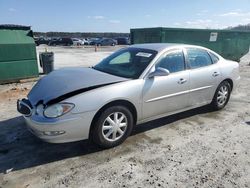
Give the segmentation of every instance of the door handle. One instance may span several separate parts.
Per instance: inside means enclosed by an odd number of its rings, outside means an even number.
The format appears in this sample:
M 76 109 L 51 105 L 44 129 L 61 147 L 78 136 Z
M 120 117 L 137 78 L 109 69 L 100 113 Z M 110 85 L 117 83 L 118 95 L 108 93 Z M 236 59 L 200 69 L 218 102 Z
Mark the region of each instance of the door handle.
M 185 84 L 183 83 L 187 82 L 187 80 L 183 78 L 181 78 L 178 82 L 178 84 Z
M 221 75 L 217 72 L 215 72 L 211 75 L 215 77 Z

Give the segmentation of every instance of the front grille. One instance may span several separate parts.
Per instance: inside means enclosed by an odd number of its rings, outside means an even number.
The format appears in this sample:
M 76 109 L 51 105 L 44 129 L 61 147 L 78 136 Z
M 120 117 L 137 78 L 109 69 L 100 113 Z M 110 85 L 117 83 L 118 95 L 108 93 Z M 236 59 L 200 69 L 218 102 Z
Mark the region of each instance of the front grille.
M 18 100 L 17 103 L 17 111 L 22 114 L 26 116 L 30 116 L 32 113 L 32 106 L 30 102 L 28 101 L 30 100 L 24 99 L 20 100 Z

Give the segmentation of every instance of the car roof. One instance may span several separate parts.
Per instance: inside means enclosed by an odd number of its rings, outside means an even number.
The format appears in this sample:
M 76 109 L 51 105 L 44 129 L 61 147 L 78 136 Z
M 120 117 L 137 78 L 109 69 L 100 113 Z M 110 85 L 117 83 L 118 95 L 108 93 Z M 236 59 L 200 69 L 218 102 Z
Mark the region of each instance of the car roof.
M 185 44 L 171 43 L 146 43 L 144 44 L 136 44 L 129 46 L 131 47 L 138 48 L 142 48 L 147 49 L 154 50 L 158 52 L 159 52 L 168 48 L 168 49 L 176 47 L 189 47 L 204 48 L 200 46 L 190 45 Z

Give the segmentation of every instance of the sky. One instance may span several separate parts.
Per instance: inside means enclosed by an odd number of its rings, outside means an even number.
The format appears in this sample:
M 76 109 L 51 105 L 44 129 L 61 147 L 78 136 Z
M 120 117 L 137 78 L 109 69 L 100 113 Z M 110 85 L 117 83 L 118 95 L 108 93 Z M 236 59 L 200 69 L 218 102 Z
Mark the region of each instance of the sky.
M 231 26 L 250 23 L 250 0 L 161 0 L 41 0 L 0 0 L 0 24 L 10 24 L 27 25 L 32 26 L 33 31 L 37 31 L 46 32 L 50 31 L 73 32 L 128 32 L 132 28 L 157 27 L 197 28 L 201 28 L 222 29 Z

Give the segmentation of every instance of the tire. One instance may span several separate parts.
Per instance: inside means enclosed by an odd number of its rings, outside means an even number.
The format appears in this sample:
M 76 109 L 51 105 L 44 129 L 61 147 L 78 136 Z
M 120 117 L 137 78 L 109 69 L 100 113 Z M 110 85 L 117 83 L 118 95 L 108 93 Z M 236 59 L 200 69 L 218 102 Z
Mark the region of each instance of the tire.
M 127 137 L 131 134 L 133 127 L 134 121 L 133 123 L 133 118 L 132 114 L 129 109 L 123 106 L 113 106 L 108 108 L 101 112 L 101 115 L 95 121 L 93 125 L 94 126 L 91 135 L 94 142 L 95 143 L 99 146 L 103 148 L 111 148 L 116 146 L 119 145 L 124 142 Z M 117 121 L 122 121 L 118 124 L 113 125 L 111 124 Z M 119 118 L 115 118 L 115 116 L 117 117 Z M 112 121 L 109 120 L 111 119 Z
M 231 86 L 228 81 L 223 81 L 223 83 L 222 81 L 216 90 L 215 94 L 214 95 L 213 99 L 211 103 L 211 107 L 215 110 L 220 110 L 224 108 L 227 104 L 230 98 L 231 92 Z

